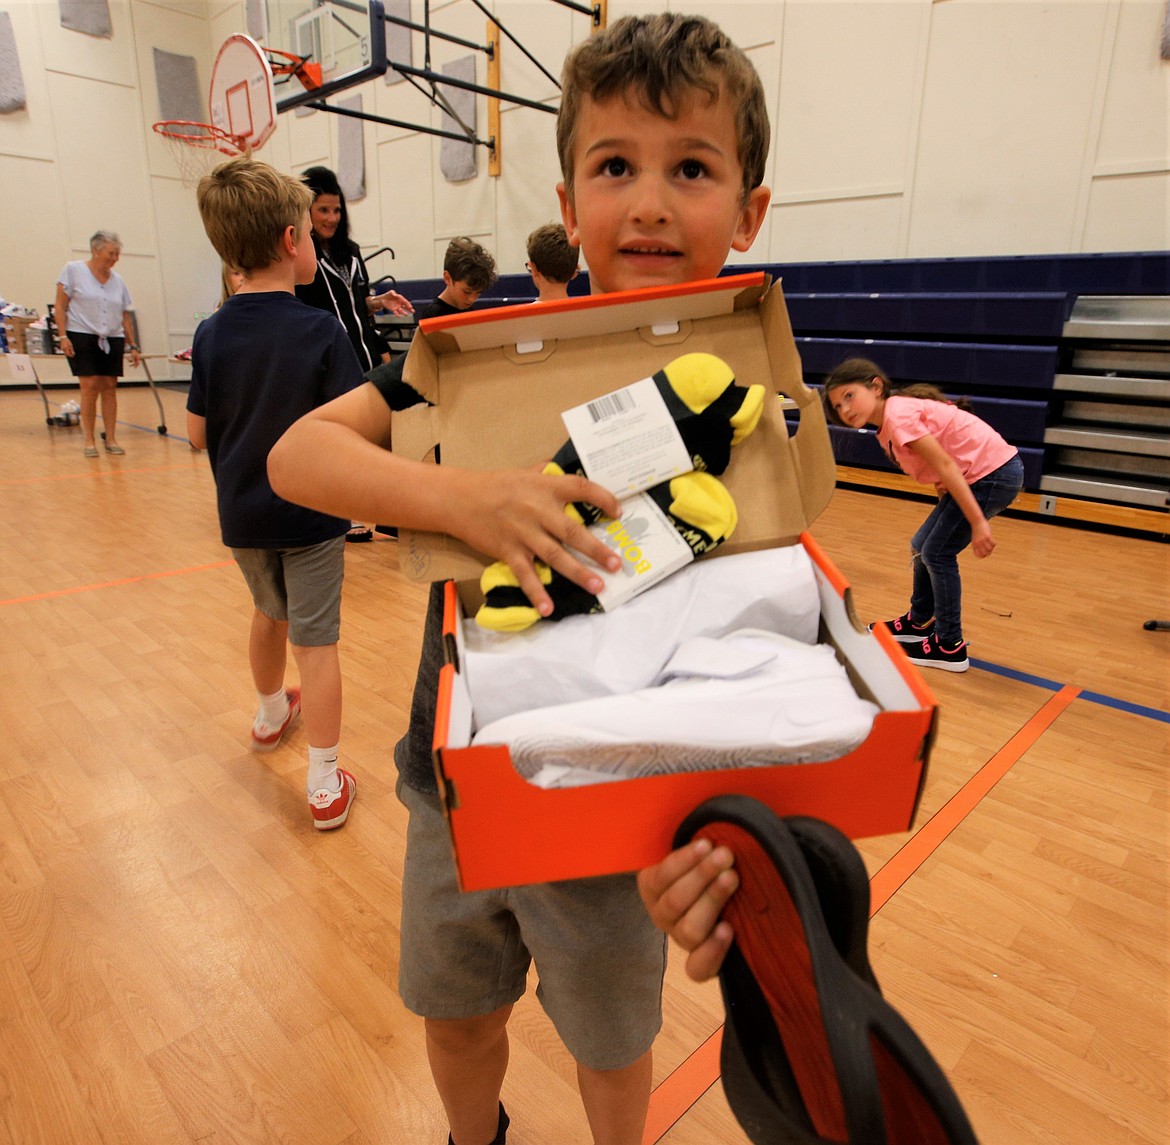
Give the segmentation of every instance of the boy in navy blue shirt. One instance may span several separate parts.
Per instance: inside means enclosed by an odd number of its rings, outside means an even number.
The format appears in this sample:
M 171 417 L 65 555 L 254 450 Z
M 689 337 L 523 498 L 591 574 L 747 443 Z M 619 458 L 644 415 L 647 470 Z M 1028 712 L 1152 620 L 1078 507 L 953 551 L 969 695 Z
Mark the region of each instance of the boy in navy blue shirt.
M 300 507 L 279 497 L 268 482 L 267 453 L 288 427 L 302 415 L 363 383 L 360 365 L 344 328 L 333 315 L 297 300 L 294 287 L 312 282 L 317 267 L 309 220 L 312 191 L 263 163 L 240 157 L 221 164 L 198 184 L 198 204 L 208 236 L 224 263 L 243 272 L 243 286 L 195 331 L 187 429 L 193 447 L 207 448 L 215 480 L 222 539 L 231 548 L 255 603 L 249 639 L 249 662 L 260 706 L 251 731 L 252 751 L 273 751 L 303 711 L 309 754 L 307 796 L 314 825 L 323 831 L 344 825 L 357 788 L 353 775 L 337 766 L 343 693 L 338 653 L 344 539 L 351 520 Z M 286 641 L 292 644 L 302 687 L 285 687 Z

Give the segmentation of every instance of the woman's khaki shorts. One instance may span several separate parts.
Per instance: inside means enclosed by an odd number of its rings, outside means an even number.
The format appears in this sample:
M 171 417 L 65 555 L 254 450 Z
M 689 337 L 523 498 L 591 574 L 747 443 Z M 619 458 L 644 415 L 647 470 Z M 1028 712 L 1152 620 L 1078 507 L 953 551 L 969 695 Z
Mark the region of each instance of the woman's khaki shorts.
M 655 929 L 637 893 L 634 876 L 624 875 L 465 893 L 458 890 L 449 834 L 437 797 L 398 783 L 398 796 L 410 812 L 404 874 L 399 989 L 406 1008 L 430 1019 L 461 1019 L 488 1015 L 522 997 L 530 964 L 534 962 L 540 978 L 536 995 L 574 1059 L 593 1070 L 620 1069 L 632 1064 L 650 1048 L 661 1026 L 661 995 L 666 956 L 665 936 Z

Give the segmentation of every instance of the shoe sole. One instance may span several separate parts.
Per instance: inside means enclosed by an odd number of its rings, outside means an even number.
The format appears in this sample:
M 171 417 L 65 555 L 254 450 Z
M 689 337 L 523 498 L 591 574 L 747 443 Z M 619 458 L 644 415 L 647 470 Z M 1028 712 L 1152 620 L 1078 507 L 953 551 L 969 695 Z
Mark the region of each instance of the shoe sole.
M 343 772 L 343 785 L 349 785 L 350 789 L 349 796 L 345 808 L 341 814 L 330 820 L 320 820 L 313 818 L 314 826 L 319 830 L 329 830 L 341 827 L 346 821 L 356 799 L 356 780 L 349 772 Z
M 719 975 L 727 1017 L 723 1039 L 723 1084 L 733 1112 L 755 1145 L 813 1145 L 828 1138 L 837 1141 L 974 1145 L 976 1139 L 956 1094 L 932 1056 L 905 1021 L 857 971 L 864 965 L 864 931 L 855 923 L 834 934 L 843 913 L 868 916 L 868 883 L 852 872 L 860 861 L 850 841 L 826 824 L 817 850 L 833 876 L 819 879 L 798 831 L 753 799 L 720 796 L 696 809 L 678 832 L 730 845 L 742 883 L 723 912 L 737 934 Z M 848 908 L 836 897 L 825 899 L 835 886 L 855 901 Z
M 951 663 L 908 657 L 912 663 L 919 667 L 937 669 L 954 673 L 962 673 L 968 671 L 970 664 L 969 660 L 961 662 Z

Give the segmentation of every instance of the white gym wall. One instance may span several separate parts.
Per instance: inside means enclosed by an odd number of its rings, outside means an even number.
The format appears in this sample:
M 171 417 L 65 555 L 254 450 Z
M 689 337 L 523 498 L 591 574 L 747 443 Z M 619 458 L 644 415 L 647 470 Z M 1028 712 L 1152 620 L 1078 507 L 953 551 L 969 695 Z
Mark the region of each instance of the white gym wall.
M 749 52 L 768 90 L 774 133 L 769 169 L 774 204 L 756 246 L 738 262 L 1159 250 L 1170 248 L 1170 64 L 1159 56 L 1167 0 L 695 0 L 669 6 L 711 15 Z M 88 236 L 97 228 L 117 230 L 125 243 L 119 269 L 132 289 L 147 350 L 161 352 L 189 346 L 196 316 L 218 300 L 219 267 L 200 226 L 192 191 L 181 186 L 173 161 L 150 129 L 158 114 L 152 49 L 194 56 L 204 94 L 214 53 L 227 34 L 247 30 L 244 0 L 109 0 L 114 35 L 108 40 L 62 29 L 56 0 L 0 0 L 12 21 L 27 99 L 25 109 L 0 115 L 0 297 L 44 310 L 64 261 L 88 255 Z M 439 138 L 371 123 L 364 124 L 367 196 L 351 206 L 351 230 L 366 251 L 390 245 L 398 257 L 378 256 L 370 270 L 402 279 L 436 276 L 448 238 L 469 233 L 494 251 L 502 272 L 523 270 L 525 237 L 534 226 L 557 217 L 554 116 L 503 104 L 501 178 L 489 178 L 483 153 L 474 180 L 453 185 L 439 171 Z M 496 2 L 498 16 L 555 75 L 568 47 L 588 35 L 587 18 L 546 0 Z M 260 157 L 291 173 L 319 163 L 337 167 L 337 116 L 284 114 Z M 439 125 L 441 115 L 411 85 L 374 79 L 361 88 L 365 108 L 399 120 Z M 505 39 L 502 86 L 512 93 L 556 105 L 556 89 Z M 430 4 L 433 25 L 479 44 L 485 40 L 485 17 L 466 0 Z M 431 65 L 436 70 L 468 49 L 433 39 Z M 663 5 L 610 0 L 609 19 Z M 487 136 L 485 100 L 479 99 L 478 133 Z M 414 64 L 422 66 L 422 36 L 415 34 Z

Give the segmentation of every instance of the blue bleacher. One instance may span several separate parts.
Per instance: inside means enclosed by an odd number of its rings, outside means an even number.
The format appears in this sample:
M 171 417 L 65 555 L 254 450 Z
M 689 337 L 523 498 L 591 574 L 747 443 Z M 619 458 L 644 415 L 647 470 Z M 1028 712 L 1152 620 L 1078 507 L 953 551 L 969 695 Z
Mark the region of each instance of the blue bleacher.
M 763 271 L 782 284 L 807 383 L 815 385 L 846 357 L 872 358 L 898 386 L 915 382 L 933 382 L 952 398 L 967 397 L 973 409 L 1020 449 L 1025 466 L 1025 488 L 1038 489 L 1045 462 L 1043 442 L 1054 380 L 1068 354 L 1062 346 L 1063 331 L 1078 295 L 1170 295 L 1170 251 L 782 263 L 727 266 L 724 275 Z M 854 467 L 892 469 L 872 432 L 830 428 L 837 462 Z M 477 305 L 493 306 L 534 299 L 535 291 L 528 274 L 503 275 Z M 418 307 L 432 300 L 444 288 L 441 277 L 395 284 Z M 572 296 L 589 293 L 588 274 L 583 272 L 570 286 Z
M 793 327 L 806 333 L 865 332 L 872 335 L 908 335 L 914 337 L 945 335 L 967 338 L 984 337 L 1006 338 L 1014 337 L 1058 339 L 1071 312 L 1074 296 L 1064 292 L 989 293 L 985 292 L 953 292 L 929 294 L 899 292 L 835 293 L 792 293 L 785 290 L 785 300 Z
M 807 382 L 815 385 L 846 357 L 872 358 L 897 385 L 920 381 L 935 383 L 951 397 L 967 397 L 973 408 L 1020 450 L 1025 466 L 1025 488 L 1036 490 L 1045 471 L 1044 435 L 1056 373 L 1067 368 L 1068 352 L 1062 345 L 1063 331 L 1079 295 L 1170 295 L 1170 251 L 1087 254 L 977 257 L 772 264 L 758 267 L 782 283 Z M 831 428 L 838 463 L 861 468 L 893 469 L 871 433 Z M 738 273 L 750 268 L 737 265 L 724 273 Z
M 809 337 L 797 335 L 796 343 L 806 374 L 825 375 L 848 357 L 869 358 L 878 364 L 892 380 L 904 382 L 919 381 L 954 387 L 965 393 L 969 386 L 1003 387 L 1051 390 L 1058 360 L 1056 345 L 1016 345 L 1010 344 Z
M 1072 294 L 1170 294 L 1170 251 L 938 258 L 761 264 L 729 267 L 724 273 L 741 273 L 750 269 L 763 269 L 782 280 L 785 293 L 848 293 L 881 291 L 931 293 L 966 291 L 1005 292 L 1060 292 Z

